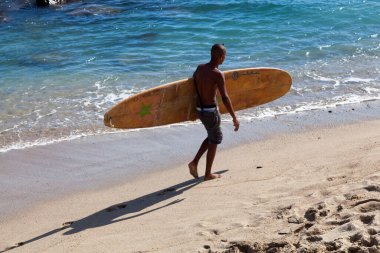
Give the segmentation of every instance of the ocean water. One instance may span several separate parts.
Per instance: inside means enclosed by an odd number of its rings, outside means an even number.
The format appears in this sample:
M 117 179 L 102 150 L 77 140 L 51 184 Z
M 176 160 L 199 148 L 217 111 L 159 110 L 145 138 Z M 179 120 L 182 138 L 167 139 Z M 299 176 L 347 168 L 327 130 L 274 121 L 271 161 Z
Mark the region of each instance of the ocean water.
M 177 1 L 139 0 L 133 1 L 111 0 L 84 0 L 43 8 L 34 7 L 31 0 L 0 0 L 0 152 L 95 134 L 115 132 L 103 126 L 103 115 L 107 109 L 123 99 L 142 90 L 191 76 L 197 65 L 208 61 L 210 47 L 215 43 L 224 43 L 228 51 L 225 63 L 221 66 L 221 70 L 251 67 L 273 67 L 287 70 L 293 76 L 293 87 L 286 96 L 269 104 L 240 112 L 239 117 L 243 120 L 254 120 L 258 118 L 333 107 L 340 105 L 380 99 L 380 0 L 350 0 L 275 0 Z

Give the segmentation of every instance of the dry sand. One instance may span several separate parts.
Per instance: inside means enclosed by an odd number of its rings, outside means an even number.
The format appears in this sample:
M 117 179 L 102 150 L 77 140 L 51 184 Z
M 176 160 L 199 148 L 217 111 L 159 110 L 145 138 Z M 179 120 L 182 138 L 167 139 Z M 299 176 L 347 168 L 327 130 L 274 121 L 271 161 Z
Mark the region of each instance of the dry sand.
M 217 153 L 214 169 L 223 175 L 221 179 L 205 182 L 190 179 L 187 169 L 186 161 L 178 167 L 146 175 L 131 182 L 96 191 L 83 192 L 35 206 L 26 208 L 13 218 L 1 221 L 0 251 L 7 248 L 12 252 L 245 252 L 380 252 L 380 120 L 375 120 L 335 127 L 322 128 L 301 133 L 279 134 L 267 140 L 242 145 Z M 199 173 L 203 174 L 204 160 L 199 166 Z

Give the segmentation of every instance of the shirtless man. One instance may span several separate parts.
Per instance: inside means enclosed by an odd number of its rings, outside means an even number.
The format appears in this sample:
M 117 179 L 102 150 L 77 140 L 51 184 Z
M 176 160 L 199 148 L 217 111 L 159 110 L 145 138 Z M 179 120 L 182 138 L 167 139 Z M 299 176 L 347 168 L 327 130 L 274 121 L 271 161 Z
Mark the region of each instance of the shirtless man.
M 217 89 L 221 96 L 223 103 L 233 119 L 234 130 L 238 131 L 240 124 L 236 116 L 231 102 L 226 90 L 225 83 L 225 79 L 224 75 L 218 68 L 224 61 L 226 54 L 226 48 L 220 44 L 215 44 L 211 49 L 211 59 L 209 63 L 199 65 L 193 75 L 194 83 L 196 87 L 198 98 L 197 106 L 198 116 L 207 130 L 208 135 L 201 145 L 195 157 L 188 165 L 191 174 L 194 178 L 198 178 L 197 166 L 199 161 L 203 154 L 207 151 L 206 166 L 206 170 L 204 180 L 210 180 L 221 177 L 219 174 L 212 174 L 211 171 L 212 166 L 216 153 L 217 145 L 221 143 L 223 136 L 220 126 L 221 118 L 217 105 L 216 96 Z

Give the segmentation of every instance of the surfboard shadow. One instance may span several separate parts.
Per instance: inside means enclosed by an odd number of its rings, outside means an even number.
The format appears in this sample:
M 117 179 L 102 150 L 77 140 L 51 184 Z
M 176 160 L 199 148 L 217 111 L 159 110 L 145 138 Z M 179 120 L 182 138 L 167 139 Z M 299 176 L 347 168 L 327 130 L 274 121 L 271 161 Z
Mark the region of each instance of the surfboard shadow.
M 86 229 L 99 227 L 139 217 L 166 207 L 182 202 L 185 198 L 178 199 L 159 207 L 139 213 L 141 211 L 159 203 L 178 196 L 202 182 L 205 177 L 200 177 L 198 180 L 194 179 L 189 180 L 143 196 L 132 200 L 113 205 L 72 223 L 68 226 L 72 229 L 62 235 L 69 235 L 84 231 Z M 118 219 L 118 218 L 133 213 L 137 213 L 137 214 Z M 228 170 L 214 172 L 220 174 L 227 172 Z
M 177 197 L 188 190 L 203 182 L 204 177 L 200 177 L 199 179 L 192 179 L 163 189 L 140 197 L 117 204 L 108 207 L 81 219 L 76 221 L 63 222 L 62 227 L 60 227 L 26 241 L 20 242 L 11 247 L 9 247 L 2 251 L 0 249 L 0 253 L 17 248 L 52 235 L 61 231 L 68 229 L 63 235 L 72 235 L 83 231 L 87 229 L 100 227 L 123 221 L 124 221 L 139 217 L 172 205 L 177 204 L 185 200 L 184 198 L 175 200 L 161 206 L 142 212 L 141 211 L 166 200 Z M 217 174 L 223 174 L 229 170 L 221 170 L 223 171 L 214 172 Z M 134 214 L 127 217 L 122 217 L 129 214 Z

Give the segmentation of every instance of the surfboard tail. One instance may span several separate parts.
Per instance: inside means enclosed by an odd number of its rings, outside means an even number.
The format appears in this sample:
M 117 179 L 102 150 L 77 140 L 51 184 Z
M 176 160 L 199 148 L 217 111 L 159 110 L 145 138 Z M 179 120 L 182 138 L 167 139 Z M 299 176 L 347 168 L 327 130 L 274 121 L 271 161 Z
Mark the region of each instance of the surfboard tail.
M 112 118 L 108 115 L 108 111 L 106 114 L 105 112 L 104 119 L 104 125 L 109 127 L 113 127 L 112 125 L 112 121 L 111 123 Z

